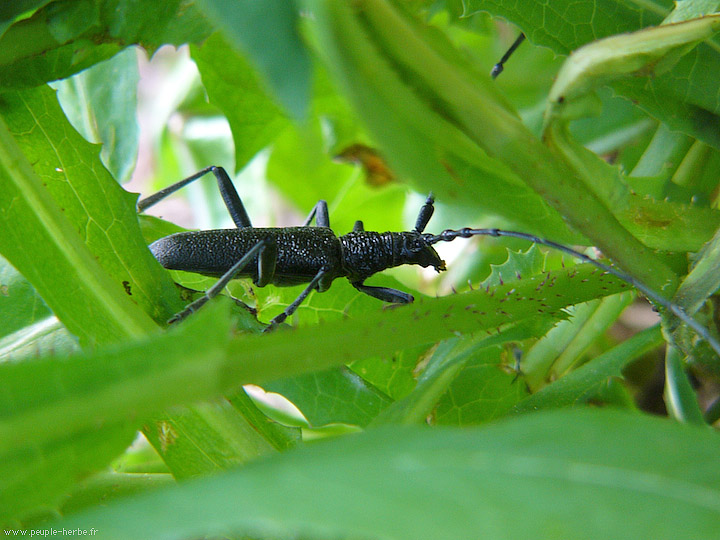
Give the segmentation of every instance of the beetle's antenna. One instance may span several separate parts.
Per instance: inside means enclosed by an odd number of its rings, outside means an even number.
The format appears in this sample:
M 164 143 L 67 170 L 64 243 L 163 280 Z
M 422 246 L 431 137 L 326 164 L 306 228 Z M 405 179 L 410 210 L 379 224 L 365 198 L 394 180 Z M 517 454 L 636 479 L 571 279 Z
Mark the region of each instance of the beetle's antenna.
M 469 238 L 473 236 L 512 237 L 529 241 L 561 251 L 592 265 L 624 281 L 637 289 L 653 302 L 661 305 L 680 319 L 691 328 L 712 347 L 715 352 L 720 356 L 720 343 L 709 333 L 708 329 L 701 325 L 680 306 L 661 296 L 653 290 L 632 276 L 622 271 L 597 261 L 586 255 L 567 246 L 529 234 L 497 229 L 480 229 L 465 228 L 457 230 L 448 229 L 437 235 L 426 234 L 424 236 L 429 246 L 442 241 L 449 242 L 457 238 Z
M 525 38 L 525 34 L 521 33 L 508 50 L 502 57 L 498 63 L 494 65 L 492 69 L 490 74 L 492 79 L 495 79 L 504 69 L 504 64 L 521 44 Z
M 417 218 L 414 230 L 419 233 L 423 232 L 434 212 L 434 195 L 430 192 L 427 198 L 425 203 L 421 209 Z

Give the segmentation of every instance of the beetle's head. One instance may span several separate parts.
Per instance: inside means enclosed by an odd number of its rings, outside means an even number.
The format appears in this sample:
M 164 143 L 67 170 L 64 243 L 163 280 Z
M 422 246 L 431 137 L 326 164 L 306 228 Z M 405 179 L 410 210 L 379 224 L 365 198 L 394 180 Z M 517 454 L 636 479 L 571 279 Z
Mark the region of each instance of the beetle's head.
M 415 231 L 395 233 L 395 257 L 394 266 L 405 264 L 415 264 L 424 267 L 433 266 L 437 272 L 446 270 L 446 265 L 432 246 L 428 243 L 425 235 Z

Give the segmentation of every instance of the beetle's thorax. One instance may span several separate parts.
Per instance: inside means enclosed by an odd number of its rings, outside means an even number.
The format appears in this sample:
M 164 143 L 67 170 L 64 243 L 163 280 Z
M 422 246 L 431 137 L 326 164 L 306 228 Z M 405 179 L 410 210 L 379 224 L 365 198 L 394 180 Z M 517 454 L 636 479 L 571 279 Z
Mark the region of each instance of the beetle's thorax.
M 342 255 L 342 264 L 349 281 L 360 281 L 373 274 L 393 266 L 392 232 L 381 233 L 370 231 L 358 231 L 349 233 L 339 237 Z
M 360 281 L 376 273 L 392 267 L 408 264 L 416 264 L 424 267 L 431 266 L 440 271 L 445 269 L 445 264 L 432 247 L 428 246 L 422 235 L 416 232 L 387 232 L 381 233 L 370 231 L 355 231 L 339 237 L 341 243 L 343 266 L 347 276 L 352 281 Z

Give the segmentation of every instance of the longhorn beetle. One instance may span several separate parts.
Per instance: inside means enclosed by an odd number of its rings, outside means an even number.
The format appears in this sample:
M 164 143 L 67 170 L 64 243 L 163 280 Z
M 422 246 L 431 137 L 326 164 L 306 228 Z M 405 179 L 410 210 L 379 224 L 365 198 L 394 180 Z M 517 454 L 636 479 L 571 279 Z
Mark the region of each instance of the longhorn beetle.
M 149 246 L 152 253 L 165 268 L 193 272 L 221 278 L 204 295 L 171 318 L 170 323 L 182 320 L 220 292 L 233 278 L 250 277 L 259 288 L 269 284 L 283 286 L 307 283 L 306 287 L 286 309 L 272 320 L 266 330 L 270 329 L 290 316 L 313 290 L 325 292 L 336 278 L 345 277 L 359 291 L 388 303 L 407 304 L 415 301 L 412 295 L 395 289 L 364 285 L 367 278 L 388 268 L 409 264 L 433 268 L 439 272 L 446 269 L 445 263 L 432 246 L 437 243 L 475 236 L 515 237 L 560 250 L 615 276 L 637 288 L 650 299 L 666 308 L 695 330 L 720 356 L 720 344 L 706 329 L 679 306 L 661 296 L 628 274 L 593 259 L 569 247 L 525 233 L 495 229 L 448 229 L 436 235 L 423 232 L 434 212 L 434 199 L 431 193 L 421 208 L 413 231 L 380 233 L 365 230 L 362 221 L 356 221 L 352 232 L 337 237 L 330 227 L 327 203 L 320 199 L 301 227 L 254 228 L 231 179 L 222 167 L 210 166 L 140 201 L 137 206 L 140 213 L 183 187 L 209 173 L 215 176 L 221 196 L 237 228 L 176 233 L 158 240 Z M 314 218 L 317 226 L 309 226 Z

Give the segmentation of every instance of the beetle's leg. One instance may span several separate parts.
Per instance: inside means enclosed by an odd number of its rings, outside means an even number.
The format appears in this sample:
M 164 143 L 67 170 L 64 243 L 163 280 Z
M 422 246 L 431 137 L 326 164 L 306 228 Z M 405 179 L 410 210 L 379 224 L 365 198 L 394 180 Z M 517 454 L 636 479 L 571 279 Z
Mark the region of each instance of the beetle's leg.
M 163 199 L 187 185 L 200 178 L 211 171 L 212 167 L 208 167 L 190 176 L 147 197 L 137 202 L 137 211 L 141 212 L 154 205 Z
M 190 304 L 183 310 L 172 317 L 168 322 L 170 324 L 181 321 L 194 312 L 201 308 L 206 302 L 219 294 L 235 276 L 245 268 L 251 261 L 253 257 L 259 253 L 261 259 L 267 245 L 263 239 L 254 246 L 236 263 L 211 287 L 206 291 L 204 295 Z
M 258 277 L 255 284 L 259 287 L 263 287 L 272 282 L 275 273 L 278 253 L 277 245 L 274 239 L 268 238 L 263 241 L 265 244 L 265 249 L 258 255 Z
M 414 302 L 414 297 L 407 293 L 394 289 L 390 288 L 370 286 L 364 285 L 364 281 L 351 282 L 351 284 L 361 292 L 385 302 L 401 304 L 408 304 Z
M 244 228 L 251 227 L 251 221 L 235 188 L 227 173 L 223 167 L 210 166 L 168 187 L 163 189 L 152 195 L 145 198 L 138 202 L 137 208 L 140 213 L 166 197 L 208 173 L 212 172 L 216 179 L 220 193 L 231 217 L 238 228 Z
M 307 286 L 293 302 L 280 314 L 271 320 L 269 324 L 264 330 L 264 332 L 271 331 L 278 324 L 283 322 L 287 317 L 291 316 L 312 291 L 317 288 L 320 281 L 326 275 L 327 270 L 323 268 L 316 275 Z
M 319 227 L 330 227 L 329 220 L 329 214 L 327 204 L 325 200 L 319 200 L 313 208 L 305 221 L 302 226 L 305 227 L 309 226 L 313 218 L 315 218 L 316 226 Z
M 361 232 L 365 231 L 363 222 L 361 220 L 357 220 L 354 225 L 353 228 L 353 232 Z
M 421 208 L 417 218 L 414 230 L 419 233 L 423 232 L 434 212 L 434 197 L 432 193 L 430 193 L 427 198 L 425 204 Z

